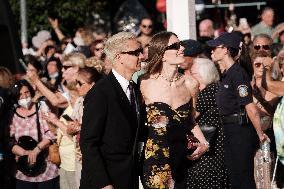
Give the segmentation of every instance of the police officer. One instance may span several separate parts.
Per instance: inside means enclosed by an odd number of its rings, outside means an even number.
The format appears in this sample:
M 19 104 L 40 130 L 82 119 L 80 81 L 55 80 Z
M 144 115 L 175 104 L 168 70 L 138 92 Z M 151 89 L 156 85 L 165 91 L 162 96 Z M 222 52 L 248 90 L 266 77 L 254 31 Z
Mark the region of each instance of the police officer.
M 238 56 L 241 39 L 241 37 L 238 33 L 235 32 L 231 33 L 226 33 L 213 40 L 208 41 L 207 44 L 213 48 L 211 57 L 213 61 L 217 63 L 222 73 L 219 89 L 216 95 L 216 99 L 224 129 L 225 141 L 224 139 L 225 159 L 225 163 L 228 170 L 232 189 L 254 189 L 256 188 L 254 180 L 254 163 L 253 159 L 256 148 L 257 140 L 257 135 L 261 143 L 262 142 L 269 139 L 261 130 L 259 114 L 253 102 L 252 91 L 250 84 L 250 80 L 246 72 L 239 64 L 235 62 Z

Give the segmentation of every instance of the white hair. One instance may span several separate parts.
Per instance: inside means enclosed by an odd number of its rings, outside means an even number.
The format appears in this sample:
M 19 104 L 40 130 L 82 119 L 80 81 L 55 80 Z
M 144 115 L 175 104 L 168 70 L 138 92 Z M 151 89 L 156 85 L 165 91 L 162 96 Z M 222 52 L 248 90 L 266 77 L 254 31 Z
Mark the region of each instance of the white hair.
M 86 56 L 84 54 L 77 52 L 72 52 L 68 54 L 63 57 L 62 62 L 69 62 L 67 63 L 71 66 L 78 66 L 80 68 L 84 68 L 85 66 Z
M 196 65 L 197 67 L 197 71 L 201 78 L 201 82 L 206 85 L 206 86 L 216 82 L 220 79 L 218 71 L 214 63 L 210 60 L 206 58 L 195 58 L 193 61 L 193 65 Z
M 116 54 L 122 52 L 125 48 L 126 50 L 126 42 L 129 40 L 136 40 L 136 36 L 132 33 L 128 32 L 119 32 L 111 37 L 106 41 L 104 49 L 104 53 L 106 54 L 106 57 L 109 61 L 113 63 L 114 59 L 116 55 Z

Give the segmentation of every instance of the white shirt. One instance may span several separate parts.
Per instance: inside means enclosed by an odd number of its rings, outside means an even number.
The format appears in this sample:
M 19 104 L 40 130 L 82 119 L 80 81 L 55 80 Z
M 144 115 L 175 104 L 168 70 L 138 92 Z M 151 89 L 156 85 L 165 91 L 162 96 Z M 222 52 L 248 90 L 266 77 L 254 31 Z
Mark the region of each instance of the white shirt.
M 122 88 L 128 99 L 130 102 L 130 94 L 129 85 L 129 81 L 122 76 L 113 69 L 112 68 L 112 72 Z

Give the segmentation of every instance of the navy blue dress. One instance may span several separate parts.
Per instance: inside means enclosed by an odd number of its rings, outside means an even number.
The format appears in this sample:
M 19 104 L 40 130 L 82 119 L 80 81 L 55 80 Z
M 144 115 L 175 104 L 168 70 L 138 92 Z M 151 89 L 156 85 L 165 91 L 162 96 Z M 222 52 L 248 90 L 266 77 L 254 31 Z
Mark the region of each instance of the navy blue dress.
M 187 188 L 190 189 L 224 189 L 229 188 L 227 174 L 225 170 L 224 159 L 224 135 L 222 126 L 219 118 L 219 114 L 217 106 L 215 97 L 218 89 L 218 84 L 213 83 L 201 91 L 198 96 L 196 106 L 196 111 L 200 113 L 200 115 L 197 120 L 198 125 L 208 125 L 213 126 L 217 128 L 217 135 L 214 140 L 210 145 L 210 149 L 209 153 L 205 153 L 201 158 L 193 162 L 188 171 Z

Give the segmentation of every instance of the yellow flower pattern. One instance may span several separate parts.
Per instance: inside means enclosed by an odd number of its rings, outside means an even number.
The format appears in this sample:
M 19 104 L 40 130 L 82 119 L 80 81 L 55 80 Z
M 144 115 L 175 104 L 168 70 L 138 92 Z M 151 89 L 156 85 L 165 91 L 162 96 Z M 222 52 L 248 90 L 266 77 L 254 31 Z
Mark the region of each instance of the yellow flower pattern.
M 163 149 L 163 153 L 165 157 L 169 158 L 169 148 L 163 148 L 162 151 Z
M 167 182 L 168 180 L 171 176 L 171 172 L 169 164 L 165 164 L 164 166 L 160 166 L 154 165 L 150 168 L 152 168 L 152 174 L 153 175 L 149 176 L 149 180 L 146 183 L 146 185 L 150 188 L 154 188 L 163 189 L 167 187 Z
M 161 127 L 163 128 L 155 128 L 154 131 L 158 134 L 156 135 L 161 135 L 159 136 L 164 135 L 166 134 L 166 127 Z
M 150 140 L 147 140 L 145 152 L 145 158 L 147 159 L 152 156 L 155 156 L 155 152 L 159 149 L 159 146 L 158 145 L 153 143 L 153 139 L 148 139 Z
M 170 108 L 167 104 L 158 102 L 147 106 L 146 110 L 147 112 L 147 116 L 146 125 L 148 129 L 148 138 L 146 142 L 144 154 L 145 156 L 143 170 L 144 179 L 143 184 L 149 188 L 154 188 L 159 189 L 168 188 L 168 179 L 172 177 L 171 173 L 170 160 L 170 152 L 167 140 L 167 128 L 172 124 L 178 124 L 182 125 L 187 117 L 190 115 L 190 110 L 189 106 L 183 106 L 186 108 L 179 108 L 175 110 Z

